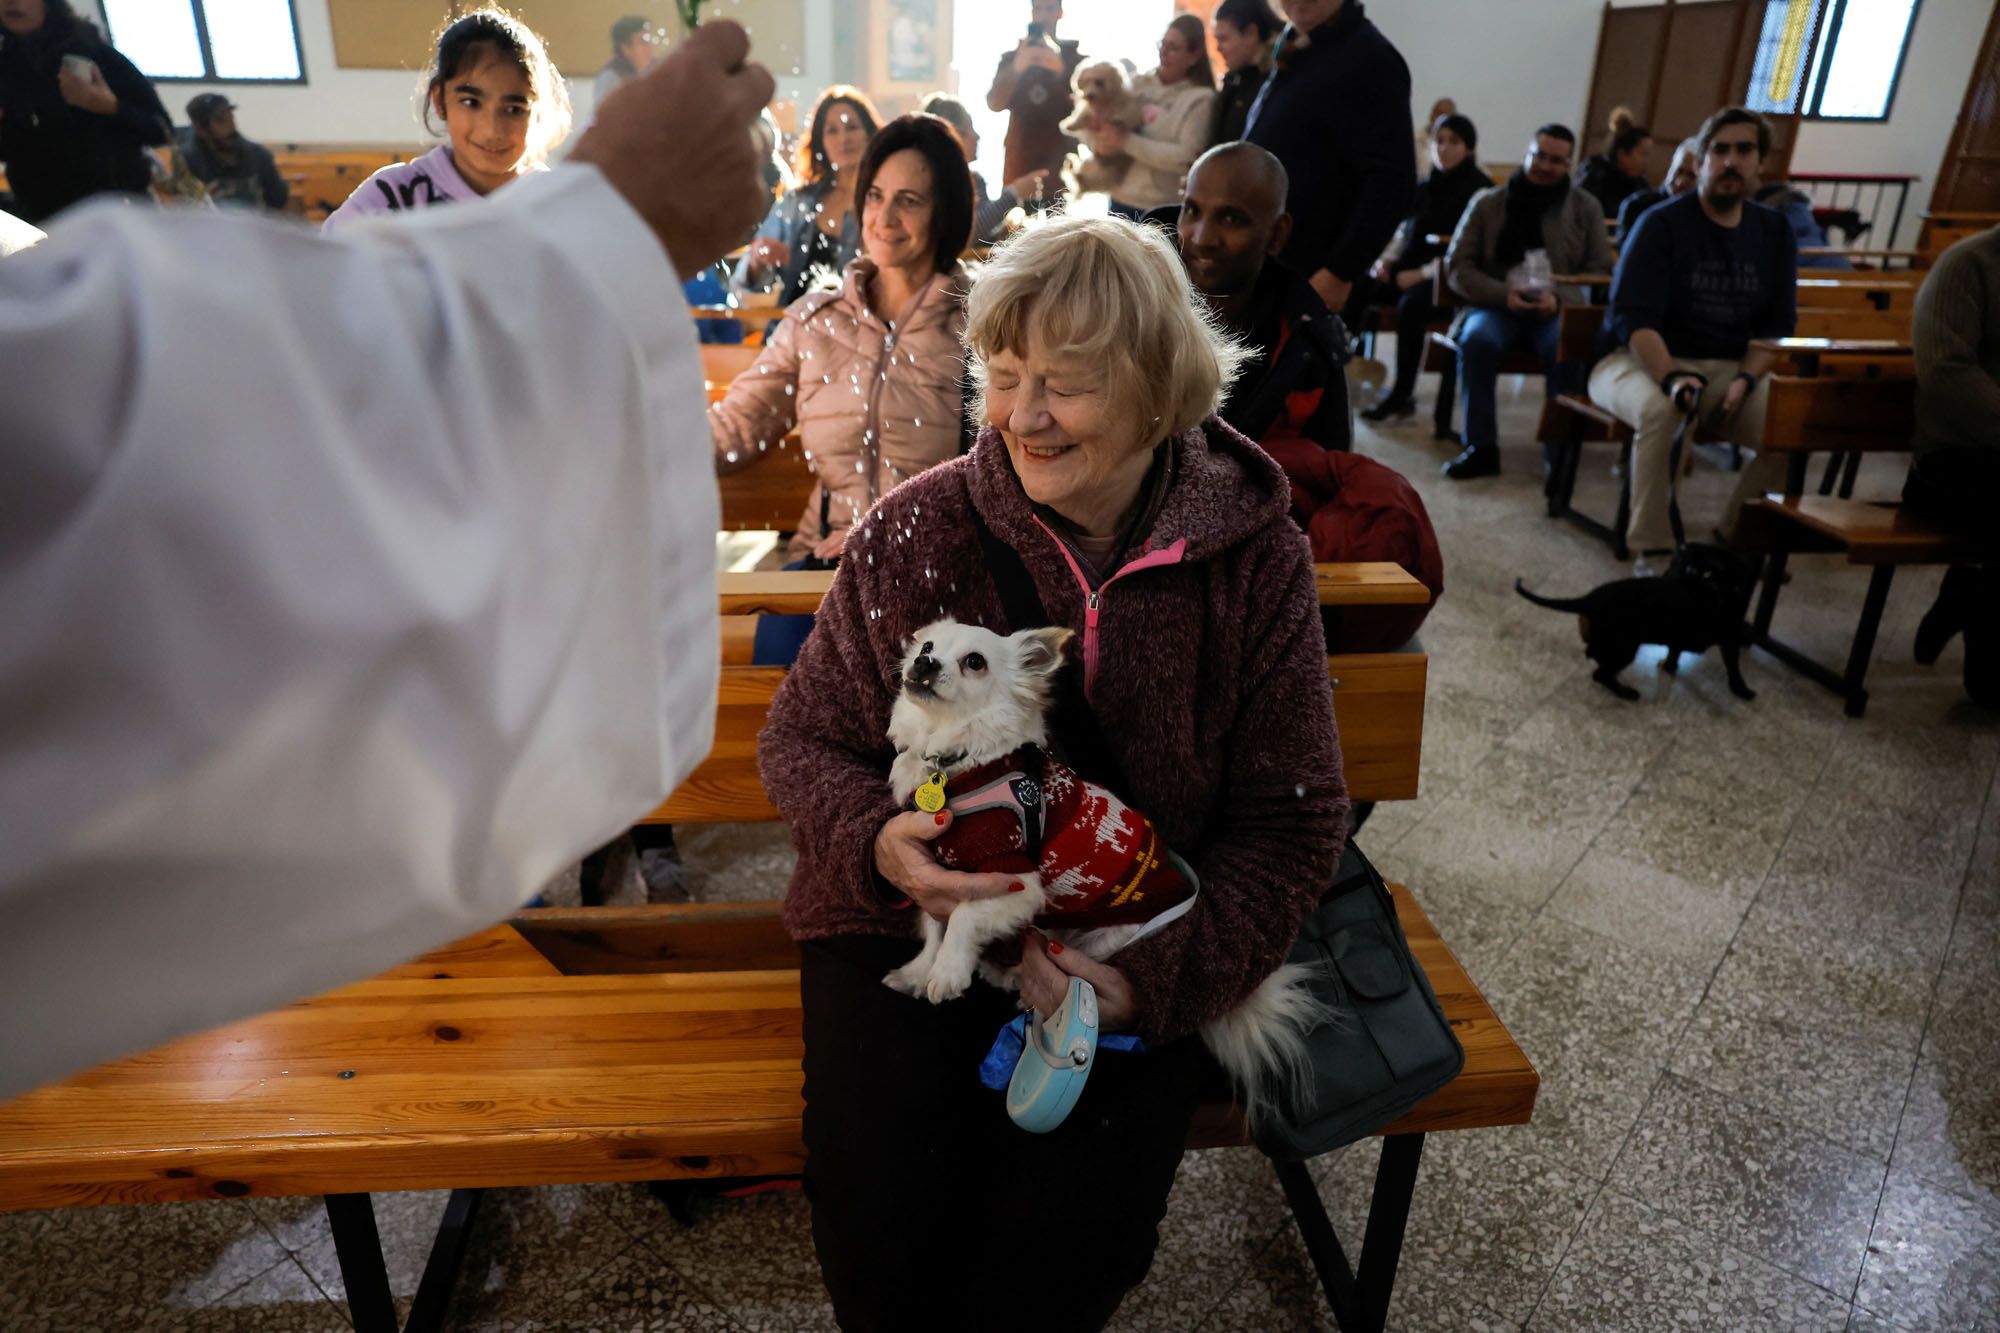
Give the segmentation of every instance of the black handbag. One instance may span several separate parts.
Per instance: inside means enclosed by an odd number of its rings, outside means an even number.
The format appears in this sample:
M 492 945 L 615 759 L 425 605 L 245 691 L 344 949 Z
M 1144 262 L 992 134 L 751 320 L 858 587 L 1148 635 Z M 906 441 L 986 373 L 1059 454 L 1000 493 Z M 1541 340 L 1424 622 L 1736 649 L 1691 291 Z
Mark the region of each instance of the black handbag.
M 1251 1132 L 1259 1148 L 1274 1158 L 1301 1162 L 1363 1138 L 1407 1112 L 1459 1075 L 1465 1055 L 1407 941 L 1385 882 L 1350 837 L 1332 888 L 1305 920 L 1287 961 L 1312 968 L 1312 991 L 1338 1017 L 1306 1034 L 1311 1076 L 1302 1089 L 1277 1093 Z
M 1287 961 L 1311 968 L 1313 993 L 1336 1017 L 1305 1034 L 1311 1074 L 1302 1088 L 1276 1091 L 1251 1132 L 1258 1147 L 1271 1157 L 1300 1162 L 1358 1140 L 1396 1119 L 1457 1077 L 1465 1055 L 1406 939 L 1385 882 L 1350 837 L 1330 888 L 1306 918 Z M 1079 772 L 1119 792 L 1124 780 L 1071 668 L 1059 680 L 1050 728 Z M 1045 625 L 1049 619 L 1020 555 L 993 534 L 975 510 L 972 523 L 1012 631 Z

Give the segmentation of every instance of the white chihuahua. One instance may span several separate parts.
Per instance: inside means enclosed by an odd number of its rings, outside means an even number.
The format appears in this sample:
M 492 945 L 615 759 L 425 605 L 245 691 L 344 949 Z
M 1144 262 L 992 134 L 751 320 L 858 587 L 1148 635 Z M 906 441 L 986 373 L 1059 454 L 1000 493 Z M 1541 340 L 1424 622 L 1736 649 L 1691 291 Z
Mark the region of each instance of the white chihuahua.
M 1007 636 L 945 618 L 918 630 L 906 649 L 887 736 L 898 751 L 889 778 L 896 801 L 932 812 L 950 806 L 954 826 L 933 845 L 940 862 L 954 869 L 1011 872 L 1023 891 L 962 903 L 943 922 L 919 913 L 924 945 L 915 960 L 885 976 L 885 985 L 939 1004 L 964 993 L 976 971 L 1004 989 L 1016 988 L 1015 968 L 998 969 L 981 960 L 988 945 L 1017 939 L 1038 917 L 1050 937 L 1099 961 L 1187 913 L 1199 892 L 1194 872 L 1161 842 L 1149 819 L 1047 753 L 1046 716 L 1071 630 L 1060 628 L 1026 630 Z M 1303 1034 L 1335 1016 L 1308 991 L 1309 968 L 1287 963 L 1201 1035 L 1235 1084 L 1238 1097 L 1254 1119 L 1273 1076 L 1296 1082 L 1308 1074 Z

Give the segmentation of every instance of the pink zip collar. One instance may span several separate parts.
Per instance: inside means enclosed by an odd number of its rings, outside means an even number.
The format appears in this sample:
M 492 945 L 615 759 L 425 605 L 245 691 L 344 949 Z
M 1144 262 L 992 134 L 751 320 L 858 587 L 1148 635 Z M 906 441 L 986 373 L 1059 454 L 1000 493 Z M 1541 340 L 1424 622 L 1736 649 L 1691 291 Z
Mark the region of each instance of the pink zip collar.
M 1141 570 L 1179 564 L 1184 557 L 1187 541 L 1181 538 L 1162 548 L 1151 550 L 1121 567 L 1094 591 L 1069 547 L 1037 514 L 1030 517 L 1051 539 L 1075 578 L 1085 598 L 1084 659 L 1084 690 L 1087 702 L 1094 700 L 1094 690 L 1098 661 L 1098 624 L 1103 595 L 1114 582 Z

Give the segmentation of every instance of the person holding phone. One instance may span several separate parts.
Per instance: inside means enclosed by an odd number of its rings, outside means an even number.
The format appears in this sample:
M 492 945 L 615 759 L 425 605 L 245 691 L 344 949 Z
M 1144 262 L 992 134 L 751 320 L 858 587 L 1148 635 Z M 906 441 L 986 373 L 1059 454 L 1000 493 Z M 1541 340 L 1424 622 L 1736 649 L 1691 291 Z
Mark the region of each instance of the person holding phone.
M 1060 170 L 1066 155 L 1076 147 L 1076 140 L 1063 132 L 1060 125 L 1072 112 L 1072 77 L 1083 59 L 1076 42 L 1059 39 L 1056 30 L 1064 11 L 1061 0 L 1033 0 L 1027 32 L 1017 47 L 1001 57 L 986 100 L 990 110 L 1009 112 L 1002 180 L 1020 181 L 1039 171 L 1046 173 L 1046 188 L 1030 206 L 1052 207 L 1062 199 Z
M 172 134 L 169 115 L 147 79 L 72 8 L 70 0 L 0 0 L 0 137 L 0 153 L 20 217 L 39 224 L 80 199 L 106 192 L 147 193 L 153 168 L 144 149 L 167 143 Z

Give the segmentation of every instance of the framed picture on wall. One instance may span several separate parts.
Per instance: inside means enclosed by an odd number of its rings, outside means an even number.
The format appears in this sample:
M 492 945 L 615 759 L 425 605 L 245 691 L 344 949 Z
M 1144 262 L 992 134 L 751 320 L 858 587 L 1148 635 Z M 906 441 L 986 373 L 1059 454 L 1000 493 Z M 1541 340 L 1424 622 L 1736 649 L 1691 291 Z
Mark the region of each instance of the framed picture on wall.
M 869 13 L 874 36 L 870 44 L 870 86 L 879 96 L 916 95 L 946 86 L 951 45 L 950 7 L 946 0 L 870 0 Z

